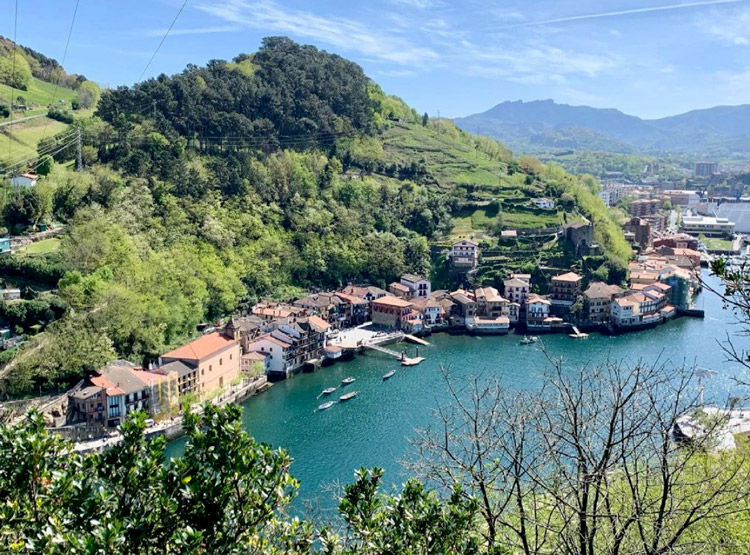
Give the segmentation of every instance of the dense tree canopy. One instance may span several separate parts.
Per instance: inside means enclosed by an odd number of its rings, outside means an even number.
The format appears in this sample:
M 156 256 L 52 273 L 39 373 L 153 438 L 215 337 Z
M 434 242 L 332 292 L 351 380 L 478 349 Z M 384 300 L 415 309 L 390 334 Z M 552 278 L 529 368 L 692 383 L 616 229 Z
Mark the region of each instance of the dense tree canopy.
M 0 426 L 0 550 L 4 553 L 78 554 L 104 553 L 155 554 L 241 554 L 286 555 L 319 553 L 329 555 L 445 554 L 468 555 L 478 553 L 477 535 L 471 530 L 477 505 L 457 492 L 443 500 L 416 481 L 407 481 L 400 496 L 380 494 L 381 470 L 358 471 L 352 484 L 346 487 L 340 506 L 341 519 L 335 526 L 316 530 L 311 523 L 287 517 L 284 511 L 299 485 L 289 472 L 292 459 L 286 451 L 258 443 L 243 430 L 238 406 L 220 410 L 207 403 L 201 416 L 188 414 L 185 421 L 188 442 L 183 456 L 166 465 L 164 438 L 144 439 L 144 415 L 123 424 L 124 442 L 103 454 L 79 455 L 69 444 L 45 430 L 42 418 L 37 413 L 15 426 Z

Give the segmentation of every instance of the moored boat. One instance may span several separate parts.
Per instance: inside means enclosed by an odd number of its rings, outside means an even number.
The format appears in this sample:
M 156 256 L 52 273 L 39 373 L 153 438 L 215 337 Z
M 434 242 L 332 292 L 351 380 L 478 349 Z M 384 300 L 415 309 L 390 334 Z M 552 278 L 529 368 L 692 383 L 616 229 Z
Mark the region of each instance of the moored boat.
M 329 395 L 335 391 L 336 391 L 337 388 L 333 387 L 331 387 L 324 389 L 321 393 L 321 395 Z
M 396 370 L 393 370 L 383 375 L 382 379 L 385 380 L 386 380 L 392 377 L 396 372 Z
M 342 402 L 350 400 L 357 396 L 358 392 L 357 391 L 353 391 L 340 396 L 339 400 Z
M 330 401 L 319 405 L 318 410 L 321 411 L 326 410 L 330 408 L 334 405 L 335 402 L 334 401 Z
M 355 381 L 355 378 L 351 377 L 346 377 L 348 378 L 344 378 L 341 382 L 342 385 L 349 385 Z

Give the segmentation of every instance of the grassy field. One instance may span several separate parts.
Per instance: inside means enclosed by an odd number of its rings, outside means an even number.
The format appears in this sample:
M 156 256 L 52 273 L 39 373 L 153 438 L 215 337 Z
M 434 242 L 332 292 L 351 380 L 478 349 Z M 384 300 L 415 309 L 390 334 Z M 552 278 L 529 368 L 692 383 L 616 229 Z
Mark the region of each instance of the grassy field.
M 701 240 L 705 243 L 707 250 L 723 250 L 727 251 L 732 250 L 733 246 L 733 241 L 719 238 L 705 238 Z
M 0 161 L 15 161 L 36 155 L 37 143 L 44 137 L 51 137 L 67 128 L 67 124 L 44 117 L 7 126 L 0 127 Z
M 46 112 L 48 106 L 54 97 L 57 105 L 59 100 L 64 100 L 63 104 L 66 108 L 70 108 L 70 102 L 78 96 L 74 90 L 62 87 L 58 87 L 55 95 L 55 85 L 33 78 L 28 90 L 24 91 L 12 88 L 4 84 L 0 84 L 0 101 L 7 103 L 12 99 L 14 104 L 18 96 L 22 96 L 25 100 L 26 105 L 32 108 L 23 114 L 17 112 L 14 115 L 14 119 Z M 9 118 L 0 119 L 0 123 L 10 120 Z
M 428 129 L 419 125 L 397 124 L 387 131 L 384 138 L 385 157 L 388 162 L 398 163 L 411 159 L 423 159 L 430 168 L 441 189 L 451 189 L 463 185 L 472 185 L 500 190 L 510 187 L 507 165 L 504 161 L 493 159 L 476 149 L 467 135 L 447 127 L 435 134 L 435 129 Z
M 60 240 L 54 237 L 52 238 L 46 239 L 32 243 L 21 249 L 15 253 L 22 256 L 27 255 L 31 256 L 44 254 L 57 251 L 60 247 Z

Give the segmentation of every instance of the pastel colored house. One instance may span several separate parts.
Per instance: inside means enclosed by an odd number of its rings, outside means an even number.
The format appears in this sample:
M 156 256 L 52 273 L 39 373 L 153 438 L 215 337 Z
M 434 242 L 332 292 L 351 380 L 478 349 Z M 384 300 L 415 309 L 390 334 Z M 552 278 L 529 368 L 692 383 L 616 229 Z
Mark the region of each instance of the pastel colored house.
M 412 304 L 406 300 L 393 296 L 386 296 L 378 299 L 373 302 L 373 307 L 372 320 L 373 324 L 389 328 L 401 329 L 406 326 L 411 314 Z
M 457 269 L 473 269 L 478 265 L 479 255 L 479 245 L 472 241 L 465 239 L 453 243 L 449 256 L 452 266 Z
M 239 340 L 227 336 L 218 332 L 212 332 L 197 339 L 179 348 L 164 354 L 159 359 L 159 366 L 178 361 L 195 371 L 196 393 L 202 396 L 218 389 L 226 387 L 241 374 L 241 350 Z

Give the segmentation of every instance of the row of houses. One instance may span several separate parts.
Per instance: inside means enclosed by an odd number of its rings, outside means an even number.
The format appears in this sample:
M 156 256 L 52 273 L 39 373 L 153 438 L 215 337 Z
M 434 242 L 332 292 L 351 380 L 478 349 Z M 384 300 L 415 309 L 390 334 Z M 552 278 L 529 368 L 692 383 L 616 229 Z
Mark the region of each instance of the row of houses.
M 145 368 L 128 361 L 119 360 L 106 365 L 81 382 L 68 393 L 68 423 L 116 427 L 132 412 L 142 410 L 154 417 L 175 412 L 179 408 L 180 398 L 192 393 L 197 398 L 204 398 L 212 393 L 223 389 L 241 377 L 242 352 L 239 341 L 221 331 L 214 331 L 159 357 L 158 362 Z
M 107 365 L 79 384 L 69 394 L 69 421 L 91 425 L 118 426 L 132 411 L 143 410 L 154 416 L 173 412 L 186 395 L 203 398 L 234 383 L 243 377 L 265 375 L 281 378 L 343 355 L 341 346 L 329 343 L 329 337 L 338 330 L 370 322 L 381 327 L 416 334 L 444 328 L 460 329 L 479 334 L 502 334 L 521 324 L 531 331 L 550 331 L 577 323 L 628 328 L 656 324 L 674 316 L 676 307 L 687 308 L 699 285 L 696 275 L 693 242 L 676 236 L 661 241 L 657 247 L 630 264 L 630 282 L 628 290 L 595 281 L 582 291 L 583 278 L 572 271 L 551 278 L 548 296 L 534 294 L 530 274 L 512 274 L 504 281 L 502 295 L 495 287 L 482 287 L 471 290 L 432 291 L 430 280 L 408 273 L 388 286 L 388 291 L 369 285 L 349 285 L 337 291 L 315 293 L 289 303 L 265 301 L 258 303 L 246 314 L 233 317 L 224 326 L 161 356 L 146 369 L 126 361 L 117 361 Z

